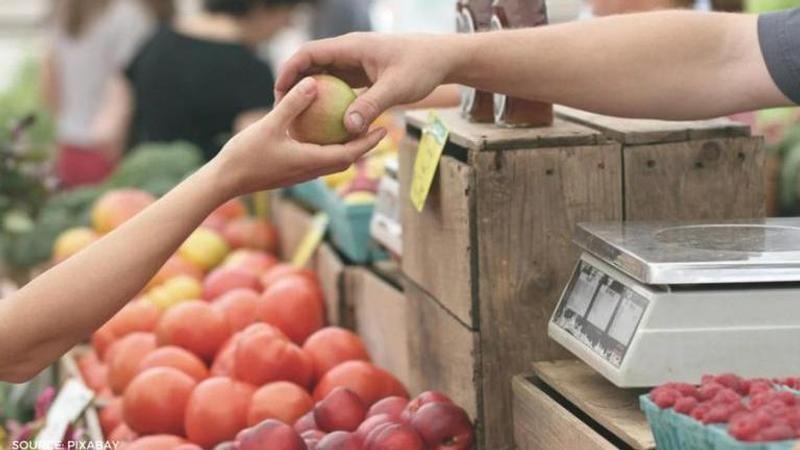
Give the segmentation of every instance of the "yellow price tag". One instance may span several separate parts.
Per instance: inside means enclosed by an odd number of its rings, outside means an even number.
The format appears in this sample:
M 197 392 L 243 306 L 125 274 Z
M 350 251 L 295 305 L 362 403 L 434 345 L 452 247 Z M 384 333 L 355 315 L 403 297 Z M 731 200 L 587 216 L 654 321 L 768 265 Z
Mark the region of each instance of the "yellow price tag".
M 309 229 L 298 246 L 292 259 L 292 264 L 297 267 L 304 267 L 308 262 L 316 249 L 320 244 L 324 236 L 330 221 L 329 216 L 323 212 L 315 214 Z
M 428 117 L 428 122 L 423 131 L 414 165 L 410 196 L 411 201 L 418 213 L 422 211 L 428 195 L 443 151 L 449 135 L 449 130 L 436 114 L 432 110 Z

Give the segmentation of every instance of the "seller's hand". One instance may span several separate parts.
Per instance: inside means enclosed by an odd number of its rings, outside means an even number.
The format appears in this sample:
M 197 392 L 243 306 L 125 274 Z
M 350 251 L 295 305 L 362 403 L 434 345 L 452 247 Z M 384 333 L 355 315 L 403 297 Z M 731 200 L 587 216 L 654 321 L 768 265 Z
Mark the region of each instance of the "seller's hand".
M 288 135 L 287 130 L 292 121 L 311 104 L 318 92 L 314 79 L 305 78 L 293 88 L 271 112 L 233 137 L 210 165 L 219 175 L 217 179 L 228 198 L 252 192 L 286 186 L 328 174 L 343 171 L 364 154 L 376 146 L 386 134 L 386 129 L 377 129 L 364 136 L 342 145 L 322 146 L 298 142 Z
M 346 127 L 353 134 L 363 133 L 380 114 L 391 107 L 421 100 L 446 80 L 455 65 L 454 59 L 458 57 L 457 52 L 449 50 L 452 37 L 428 35 L 390 35 L 374 33 L 354 33 L 340 37 L 312 42 L 304 46 L 282 67 L 275 86 L 276 98 L 281 98 L 301 76 L 322 72 L 326 72 L 343 79 L 355 88 L 368 87 L 349 108 L 345 120 Z

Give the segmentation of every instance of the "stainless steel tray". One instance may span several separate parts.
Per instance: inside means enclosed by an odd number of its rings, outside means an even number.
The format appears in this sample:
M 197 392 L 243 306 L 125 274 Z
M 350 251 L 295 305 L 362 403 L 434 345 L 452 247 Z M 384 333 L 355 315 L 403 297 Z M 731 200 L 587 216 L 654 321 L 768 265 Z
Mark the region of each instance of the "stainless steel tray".
M 662 285 L 782 282 L 800 282 L 800 218 L 771 218 L 766 219 L 713 222 L 628 222 L 579 224 L 576 230 L 574 241 L 581 248 L 623 271 L 644 284 Z

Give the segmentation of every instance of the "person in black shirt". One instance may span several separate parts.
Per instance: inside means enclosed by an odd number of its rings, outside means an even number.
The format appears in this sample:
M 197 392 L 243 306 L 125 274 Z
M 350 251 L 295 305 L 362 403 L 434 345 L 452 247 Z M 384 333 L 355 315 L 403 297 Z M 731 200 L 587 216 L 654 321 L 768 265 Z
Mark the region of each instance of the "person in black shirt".
M 274 75 L 269 65 L 256 56 L 252 47 L 263 41 L 288 24 L 293 8 L 302 1 L 296 0 L 205 0 L 205 13 L 163 25 L 143 48 L 126 71 L 131 90 L 134 112 L 131 134 L 131 146 L 147 142 L 188 141 L 198 146 L 210 161 L 235 130 L 235 124 L 244 116 L 252 117 L 271 108 L 274 101 L 273 91 Z

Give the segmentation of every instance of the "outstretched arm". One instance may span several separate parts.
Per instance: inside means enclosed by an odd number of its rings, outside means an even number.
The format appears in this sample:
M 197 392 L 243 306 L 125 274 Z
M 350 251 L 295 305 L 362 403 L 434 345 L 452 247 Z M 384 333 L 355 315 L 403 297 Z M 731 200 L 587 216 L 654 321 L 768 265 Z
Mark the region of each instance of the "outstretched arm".
M 226 200 L 245 193 L 282 186 L 344 169 L 376 144 L 385 134 L 385 130 L 376 130 L 364 137 L 344 145 L 323 147 L 296 142 L 289 138 L 286 131 L 290 121 L 306 108 L 316 96 L 316 85 L 309 79 L 299 84 L 271 113 L 233 138 L 215 159 L 134 218 L 87 248 L 46 272 L 9 297 L 0 301 L 0 380 L 20 382 L 30 378 L 77 343 L 86 338 L 138 293 L 167 259 L 207 215 Z
M 738 14 L 668 11 L 619 16 L 589 21 L 512 31 L 481 33 L 474 35 L 399 35 L 356 34 L 310 43 L 304 47 L 285 64 L 276 84 L 277 96 L 283 95 L 301 74 L 328 71 L 341 76 L 357 86 L 369 87 L 351 107 L 346 124 L 352 132 L 361 131 L 382 111 L 392 106 L 419 100 L 441 83 L 456 82 L 495 92 L 566 105 L 612 115 L 669 119 L 697 119 L 792 103 L 776 86 L 768 71 L 759 45 L 757 16 Z

